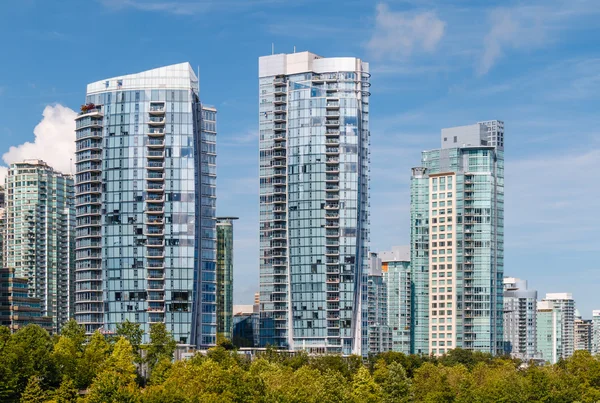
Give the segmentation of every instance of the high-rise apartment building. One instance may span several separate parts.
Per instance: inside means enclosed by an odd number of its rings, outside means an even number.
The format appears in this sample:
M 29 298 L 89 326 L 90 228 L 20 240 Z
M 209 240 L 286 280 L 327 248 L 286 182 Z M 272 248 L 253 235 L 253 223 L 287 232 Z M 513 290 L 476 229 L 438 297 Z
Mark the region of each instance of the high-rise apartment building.
M 0 267 L 4 267 L 5 262 L 4 257 L 5 249 L 4 251 L 5 246 L 6 230 L 6 222 L 5 199 L 5 192 L 4 187 L 0 185 Z
M 73 314 L 74 249 L 74 230 L 75 222 L 73 177 L 69 175 L 58 172 L 40 160 L 27 160 L 23 162 L 10 164 L 6 181 L 6 225 L 4 266 L 14 271 L 15 278 L 26 278 L 29 283 L 29 297 L 40 299 L 42 315 L 52 317 L 52 331 L 58 333 L 62 324 L 68 321 Z
M 600 354 L 600 310 L 592 310 L 592 335 L 591 350 L 592 354 L 597 355 L 595 354 Z
M 86 102 L 76 120 L 77 166 L 76 189 L 77 228 L 76 297 L 76 320 L 84 325 L 88 334 L 100 328 L 109 332 L 115 331 L 117 324 L 125 320 L 139 323 L 145 332 L 144 342 L 148 341 L 149 325 L 163 322 L 178 343 L 204 348 L 216 344 L 216 237 L 215 216 L 216 192 L 216 110 L 200 103 L 198 79 L 187 62 L 134 74 L 97 81 L 87 86 Z
M 387 323 L 390 330 L 392 339 L 390 350 L 407 354 L 412 354 L 416 350 L 413 341 L 415 338 L 414 331 L 416 327 L 413 321 L 414 316 L 412 311 L 414 306 L 412 287 L 412 281 L 410 261 L 410 246 L 394 246 L 391 251 L 378 252 L 378 257 L 382 263 L 382 270 L 387 290 L 387 313 L 388 319 Z
M 239 219 L 236 217 L 217 217 L 216 221 L 217 239 L 217 262 L 216 266 L 217 274 L 217 292 L 216 296 L 217 312 L 217 337 L 231 340 L 233 336 L 233 262 L 233 221 Z
M 359 59 L 350 57 L 324 58 L 308 52 L 267 56 L 259 58 L 260 188 L 260 219 L 261 345 L 271 345 L 286 349 L 349 354 L 366 354 L 368 334 L 366 309 L 367 295 L 369 221 L 369 65 Z
M 503 354 L 503 313 L 502 294 L 504 234 L 503 230 L 504 192 L 504 124 L 500 121 L 489 121 L 442 130 L 440 149 L 422 152 L 422 167 L 414 168 L 411 184 L 411 260 L 414 289 L 415 341 L 416 352 L 440 355 L 456 347 L 495 354 Z M 426 325 L 429 330 L 426 336 L 424 331 Z M 429 306 L 425 310 L 425 300 Z
M 537 335 L 536 331 L 537 327 L 536 315 L 537 311 L 537 291 L 528 289 L 526 280 L 512 277 L 505 277 L 503 281 L 504 289 L 503 299 L 504 309 L 503 329 L 504 331 L 505 351 L 512 356 L 524 360 L 528 360 L 536 357 L 537 349 Z
M 537 303 L 537 338 L 538 350 L 544 360 L 554 364 L 561 358 L 568 358 L 574 353 L 574 312 L 575 310 L 574 301 L 571 293 L 547 293 L 546 298 Z
M 592 320 L 587 319 L 583 319 L 579 311 L 576 308 L 574 318 L 574 350 L 585 350 L 591 352 L 592 350 L 592 344 L 593 324 Z
M 387 286 L 382 269 L 382 264 L 381 260 L 376 253 L 371 253 L 369 262 L 370 266 L 368 278 L 367 294 L 368 292 L 367 303 L 368 331 L 368 354 L 376 354 L 391 350 L 391 333 L 388 324 L 388 291 Z

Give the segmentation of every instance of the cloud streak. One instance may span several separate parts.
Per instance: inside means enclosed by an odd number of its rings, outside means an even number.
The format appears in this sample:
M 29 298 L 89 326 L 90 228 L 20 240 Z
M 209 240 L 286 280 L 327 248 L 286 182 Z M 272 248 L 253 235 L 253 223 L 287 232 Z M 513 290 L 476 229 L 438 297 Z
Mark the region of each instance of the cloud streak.
M 375 28 L 372 37 L 366 45 L 367 50 L 377 59 L 404 59 L 416 52 L 432 53 L 444 35 L 446 23 L 438 18 L 435 12 L 409 13 L 392 11 L 385 3 L 379 3 L 376 8 Z

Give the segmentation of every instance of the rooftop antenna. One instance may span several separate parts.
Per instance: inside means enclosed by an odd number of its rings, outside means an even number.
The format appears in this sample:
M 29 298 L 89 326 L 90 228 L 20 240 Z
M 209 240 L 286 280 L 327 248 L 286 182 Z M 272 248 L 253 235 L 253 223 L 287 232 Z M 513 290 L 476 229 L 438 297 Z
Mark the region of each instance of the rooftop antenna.
M 274 43 L 272 43 L 272 55 L 274 55 Z

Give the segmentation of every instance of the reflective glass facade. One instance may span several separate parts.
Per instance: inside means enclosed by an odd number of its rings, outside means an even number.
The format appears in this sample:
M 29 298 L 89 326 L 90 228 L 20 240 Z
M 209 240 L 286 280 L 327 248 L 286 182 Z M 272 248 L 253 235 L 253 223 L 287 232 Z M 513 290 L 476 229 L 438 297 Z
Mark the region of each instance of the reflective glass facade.
M 411 228 L 413 276 L 416 288 L 429 293 L 429 318 L 422 312 L 415 311 L 420 328 L 427 320 L 429 329 L 429 353 L 440 355 L 456 347 L 495 354 L 503 354 L 503 304 L 504 198 L 504 127 L 501 121 L 489 121 L 467 126 L 442 130 L 442 149 L 423 152 L 422 167 L 413 169 L 411 204 Z M 420 275 L 428 278 L 427 284 L 415 278 Z
M 368 334 L 366 307 L 368 265 L 369 91 L 368 64 L 354 58 L 322 58 L 308 52 L 261 57 L 259 61 L 260 189 L 260 297 L 261 319 L 260 344 L 319 352 L 366 354 Z
M 234 262 L 233 257 L 233 221 L 237 219 L 236 217 L 218 217 L 216 226 L 217 232 L 217 301 L 217 337 L 232 340 L 233 334 L 233 266 Z
M 117 324 L 125 320 L 140 323 L 147 339 L 150 323 L 164 322 L 178 343 L 206 347 L 216 343 L 216 230 L 215 226 L 216 182 L 216 109 L 200 104 L 198 92 L 198 80 L 188 63 L 183 63 L 131 75 L 104 80 L 88 85 L 86 103 L 76 121 L 77 163 L 76 191 L 77 201 L 77 255 L 76 318 L 90 332 L 102 327 L 105 331 L 114 332 Z
M 11 164 L 6 181 L 6 230 L 4 266 L 14 270 L 14 276 L 29 280 L 29 296 L 40 300 L 42 315 L 52 317 L 52 331 L 58 333 L 61 326 L 73 316 L 74 244 L 74 186 L 72 176 L 58 172 L 40 160 L 28 160 L 23 162 Z

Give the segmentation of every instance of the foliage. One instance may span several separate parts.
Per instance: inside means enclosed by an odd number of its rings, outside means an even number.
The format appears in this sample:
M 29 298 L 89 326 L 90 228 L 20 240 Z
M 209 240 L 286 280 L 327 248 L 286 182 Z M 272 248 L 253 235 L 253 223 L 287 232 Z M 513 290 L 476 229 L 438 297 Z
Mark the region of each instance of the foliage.
M 226 341 L 185 361 L 172 362 L 176 344 L 163 325 L 152 325 L 148 345 L 142 345 L 138 325 L 128 324 L 121 327 L 121 336 L 108 340 L 98 332 L 86 338 L 77 324 L 69 322 L 58 337 L 50 337 L 46 331 L 35 325 L 30 325 L 13 334 L 0 326 L 0 402 L 105 403 L 166 403 L 233 402 L 280 403 L 389 402 L 408 403 L 419 402 L 452 403 L 523 402 L 600 402 L 600 358 L 582 350 L 554 365 L 524 365 L 519 361 L 456 349 L 439 358 L 389 352 L 370 357 L 366 362 L 357 356 L 344 357 L 333 355 L 309 356 L 305 351 L 292 355 L 269 348 L 251 361 L 230 347 Z M 145 350 L 147 363 L 151 370 L 148 386 L 141 388 L 135 371 L 141 364 L 130 340 L 140 343 L 137 351 Z
M 73 381 L 69 377 L 65 376 L 60 386 L 56 391 L 54 398 L 55 403 L 76 403 L 78 396 L 78 392 Z
M 177 344 L 170 333 L 168 332 L 164 323 L 156 323 L 151 325 L 150 330 L 150 342 L 147 348 L 146 360 L 151 370 L 161 359 L 166 359 L 171 360 L 176 349 Z
M 139 323 L 130 322 L 128 319 L 123 322 L 117 324 L 116 331 L 116 337 L 124 337 L 129 342 L 133 349 L 136 358 L 136 362 L 141 362 L 141 356 L 140 349 L 144 333 L 144 332 Z
M 21 397 L 21 403 L 44 403 L 46 399 L 45 398 L 45 394 L 40 385 L 39 379 L 35 376 L 31 376 L 28 381 L 27 385 Z

